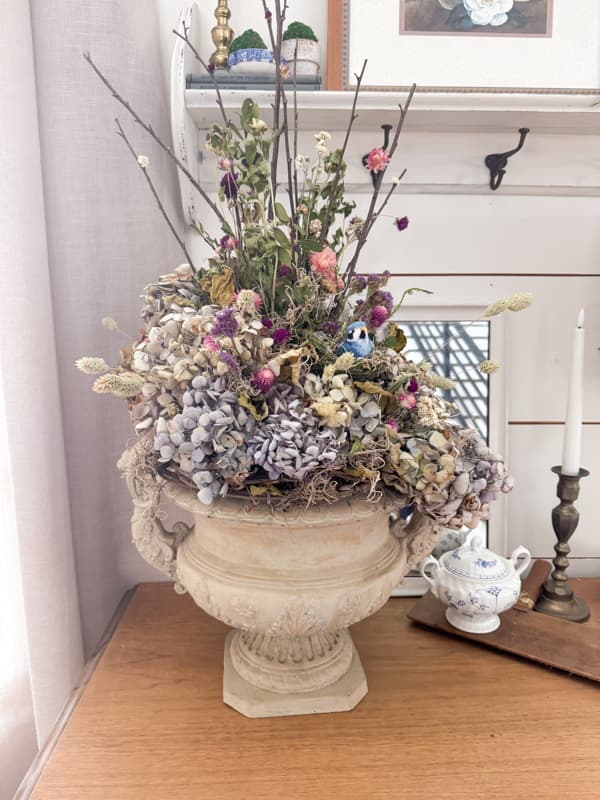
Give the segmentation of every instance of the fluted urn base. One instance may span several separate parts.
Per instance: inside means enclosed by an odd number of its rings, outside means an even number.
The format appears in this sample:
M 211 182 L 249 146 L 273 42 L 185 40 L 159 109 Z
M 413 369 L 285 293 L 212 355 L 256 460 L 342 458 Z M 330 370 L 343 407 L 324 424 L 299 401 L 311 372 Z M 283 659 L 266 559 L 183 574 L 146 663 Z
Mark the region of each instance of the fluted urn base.
M 266 636 L 252 632 L 235 630 L 227 636 L 225 647 L 223 693 L 224 702 L 245 716 L 254 718 L 348 711 L 354 708 L 367 693 L 366 677 L 356 649 L 347 630 L 291 638 L 287 637 Z

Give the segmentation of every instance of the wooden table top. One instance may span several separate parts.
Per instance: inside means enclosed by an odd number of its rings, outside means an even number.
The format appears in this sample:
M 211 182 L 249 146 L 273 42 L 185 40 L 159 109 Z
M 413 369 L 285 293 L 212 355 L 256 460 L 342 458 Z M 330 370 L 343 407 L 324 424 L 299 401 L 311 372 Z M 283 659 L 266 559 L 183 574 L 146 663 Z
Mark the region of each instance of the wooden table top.
M 352 633 L 367 674 L 370 694 L 350 713 L 249 720 L 221 703 L 223 644 L 228 629 L 199 610 L 188 596 L 177 596 L 169 584 L 146 584 L 139 586 L 32 794 L 33 800 L 131 800 L 273 800 L 330 800 L 470 800 L 474 798 L 513 800 L 555 797 L 564 800 L 600 799 L 600 690 L 597 684 L 419 626 L 405 619 L 414 599 L 394 598 L 374 616 L 353 627 Z

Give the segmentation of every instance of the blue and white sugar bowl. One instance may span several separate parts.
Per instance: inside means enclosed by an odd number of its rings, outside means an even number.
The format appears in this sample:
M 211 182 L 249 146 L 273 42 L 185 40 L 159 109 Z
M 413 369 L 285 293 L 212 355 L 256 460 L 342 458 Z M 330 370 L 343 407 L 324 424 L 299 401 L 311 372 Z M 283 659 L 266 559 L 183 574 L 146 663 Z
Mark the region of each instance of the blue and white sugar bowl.
M 531 561 L 531 553 L 523 546 L 516 548 L 509 558 L 505 558 L 486 548 L 483 536 L 478 531 L 472 531 L 467 537 L 463 545 L 443 554 L 439 560 L 429 555 L 420 566 L 421 575 L 430 584 L 432 592 L 446 607 L 446 618 L 450 624 L 461 630 L 473 633 L 490 633 L 500 626 L 499 614 L 511 608 L 517 601 L 520 593 L 521 581 L 520 577 Z

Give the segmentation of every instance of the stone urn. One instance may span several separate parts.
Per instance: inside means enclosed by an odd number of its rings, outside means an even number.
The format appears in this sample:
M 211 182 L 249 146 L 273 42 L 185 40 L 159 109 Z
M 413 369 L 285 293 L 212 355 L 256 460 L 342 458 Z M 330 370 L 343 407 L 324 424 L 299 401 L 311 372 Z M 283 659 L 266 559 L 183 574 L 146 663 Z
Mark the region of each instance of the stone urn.
M 143 558 L 174 580 L 177 592 L 187 592 L 204 611 L 233 628 L 225 642 L 223 701 L 247 717 L 262 717 L 352 710 L 367 693 L 367 678 L 347 627 L 380 610 L 406 573 L 426 557 L 435 545 L 438 532 L 429 518 L 415 512 L 407 524 L 399 519 L 390 524 L 390 508 L 385 502 L 371 503 L 356 495 L 339 503 L 280 512 L 264 503 L 253 505 L 249 498 L 226 497 L 207 507 L 199 502 L 193 489 L 158 476 L 150 461 L 148 443 L 140 440 L 120 458 L 119 467 L 124 472 L 133 501 L 132 538 Z M 162 523 L 159 503 L 163 497 L 193 516 L 193 526 L 178 521 L 169 532 Z

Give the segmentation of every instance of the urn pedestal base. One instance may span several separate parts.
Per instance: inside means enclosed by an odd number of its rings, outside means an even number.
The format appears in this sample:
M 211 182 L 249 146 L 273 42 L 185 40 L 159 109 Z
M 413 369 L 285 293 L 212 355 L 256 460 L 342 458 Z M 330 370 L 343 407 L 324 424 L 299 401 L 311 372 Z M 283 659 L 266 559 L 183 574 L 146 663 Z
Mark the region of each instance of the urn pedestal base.
M 313 682 L 316 675 L 325 676 L 324 663 L 316 664 L 314 674 L 312 665 L 308 659 L 303 659 L 296 665 L 274 661 L 271 666 L 277 684 L 289 686 L 288 691 L 272 691 L 257 685 L 241 675 L 234 664 L 239 662 L 239 653 L 247 650 L 243 643 L 244 633 L 236 630 L 229 632 L 225 642 L 223 693 L 223 701 L 246 717 L 258 718 L 340 712 L 352 710 L 367 694 L 367 681 L 358 653 L 347 631 L 338 632 L 342 646 L 336 647 L 335 664 L 343 665 L 344 670 L 340 677 L 320 688 L 306 690 L 307 680 Z M 264 676 L 266 671 L 258 667 L 258 672 Z M 336 667 L 331 676 L 340 671 Z M 303 637 L 306 646 L 309 637 Z

